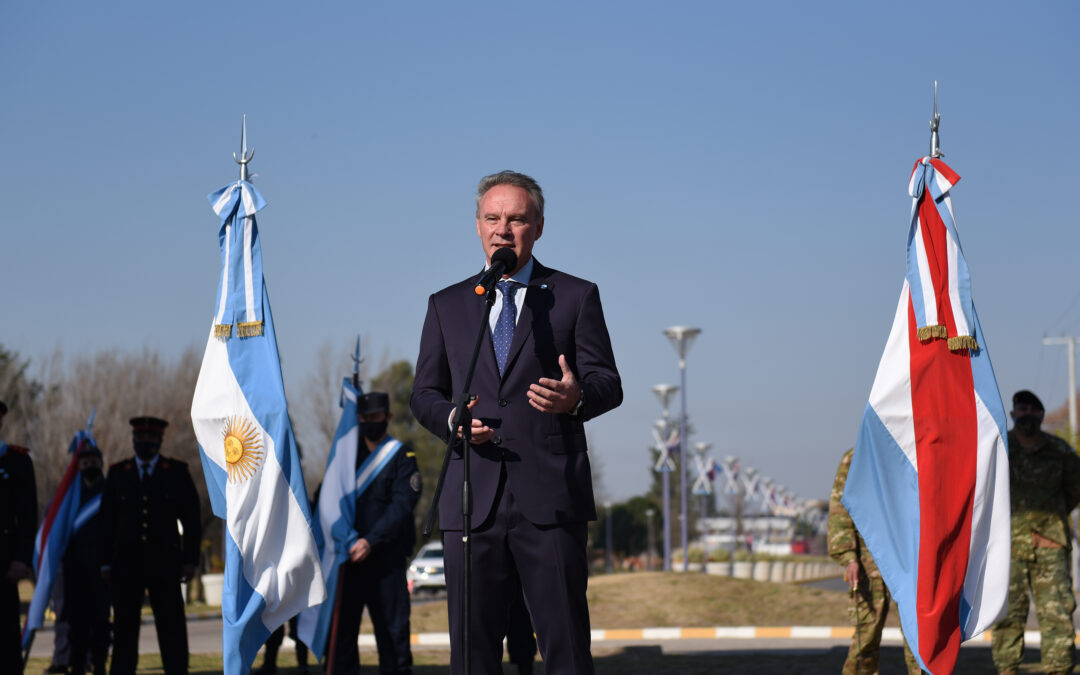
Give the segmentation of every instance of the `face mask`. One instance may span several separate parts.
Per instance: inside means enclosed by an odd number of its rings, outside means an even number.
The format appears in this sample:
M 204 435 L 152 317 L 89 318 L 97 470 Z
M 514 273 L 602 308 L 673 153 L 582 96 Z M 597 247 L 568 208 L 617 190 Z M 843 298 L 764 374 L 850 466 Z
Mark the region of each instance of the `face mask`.
M 384 420 L 380 422 L 363 422 L 363 434 L 366 439 L 372 442 L 376 442 L 380 440 L 385 436 L 388 426 L 388 422 Z
M 133 442 L 135 453 L 140 459 L 147 460 L 152 459 L 157 453 L 160 446 L 154 442 L 149 442 L 144 441 L 140 442 Z
M 1035 414 L 1028 414 L 1016 418 L 1014 424 L 1017 431 L 1023 434 L 1032 434 L 1040 430 L 1041 424 L 1041 420 L 1039 416 Z
M 101 468 L 96 467 L 93 467 L 82 470 L 80 473 L 84 481 L 89 484 L 93 484 L 99 481 L 103 476 L 103 472 Z

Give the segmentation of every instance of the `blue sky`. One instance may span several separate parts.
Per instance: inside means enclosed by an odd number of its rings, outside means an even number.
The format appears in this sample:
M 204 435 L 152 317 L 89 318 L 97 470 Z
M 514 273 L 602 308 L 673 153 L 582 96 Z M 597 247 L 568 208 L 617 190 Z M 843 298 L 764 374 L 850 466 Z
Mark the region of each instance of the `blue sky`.
M 1076 276 L 1080 84 L 1077 3 L 642 3 L 126 3 L 5 3 L 0 8 L 0 268 L 7 283 L 0 315 L 0 343 L 39 360 L 59 346 L 69 353 L 150 346 L 170 355 L 205 342 L 219 273 L 217 221 L 204 196 L 235 178 L 239 119 L 246 112 L 257 185 L 269 203 L 260 220 L 266 270 L 287 384 L 296 393 L 326 342 L 345 345 L 359 332 L 369 337 L 368 354 L 414 360 L 428 294 L 477 270 L 483 260 L 472 217 L 474 185 L 481 175 L 509 167 L 538 177 L 548 197 L 545 231 L 535 250 L 538 260 L 598 282 L 626 392 L 624 406 L 590 424 L 608 495 L 618 499 L 642 492 L 648 483 L 647 445 L 659 408 L 650 386 L 679 380 L 675 354 L 661 332 L 666 325 L 691 324 L 704 329 L 688 358 L 688 408 L 697 436 L 807 497 L 826 497 L 839 455 L 853 443 L 902 282 L 910 201 L 905 190 L 912 163 L 928 149 L 932 82 L 940 80 L 941 142 L 947 161 L 962 177 L 953 203 L 973 280 L 973 294 L 1002 392 L 1032 387 L 1053 407 L 1066 399 L 1065 350 L 1041 346 L 1042 335 L 1080 334 L 1080 288 Z

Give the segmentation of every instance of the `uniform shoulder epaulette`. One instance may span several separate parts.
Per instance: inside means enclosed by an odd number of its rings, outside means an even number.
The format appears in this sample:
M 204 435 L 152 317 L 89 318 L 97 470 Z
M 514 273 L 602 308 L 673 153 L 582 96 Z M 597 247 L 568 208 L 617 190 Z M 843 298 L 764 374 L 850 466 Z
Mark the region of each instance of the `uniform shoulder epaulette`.
M 416 454 L 415 452 L 411 450 L 407 450 L 406 453 L 406 457 L 409 458 L 415 458 Z
M 181 460 L 176 459 L 163 456 L 160 456 L 158 464 L 159 467 L 166 470 L 171 469 L 173 465 L 180 468 L 187 468 L 187 463 Z
M 24 455 L 26 455 L 30 452 L 29 448 L 23 446 L 13 445 L 8 445 L 8 450 Z

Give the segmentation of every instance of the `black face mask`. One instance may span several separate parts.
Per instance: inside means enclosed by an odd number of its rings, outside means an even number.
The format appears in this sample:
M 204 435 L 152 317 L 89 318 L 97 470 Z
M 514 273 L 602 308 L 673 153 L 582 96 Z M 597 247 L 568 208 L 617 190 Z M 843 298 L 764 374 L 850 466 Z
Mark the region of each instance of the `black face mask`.
M 1028 414 L 1016 418 L 1014 421 L 1014 427 L 1020 434 L 1030 435 L 1040 430 L 1041 424 L 1040 416 L 1035 414 Z
M 103 476 L 103 472 L 101 468 L 97 467 L 94 467 L 85 469 L 80 472 L 82 479 L 88 484 L 92 485 L 98 482 Z
M 140 459 L 147 460 L 151 460 L 157 453 L 161 445 L 155 442 L 137 441 L 133 443 L 135 453 Z
M 362 423 L 364 438 L 369 441 L 376 442 L 382 439 L 386 434 L 388 426 L 388 421 L 384 421 L 378 422 L 366 422 Z

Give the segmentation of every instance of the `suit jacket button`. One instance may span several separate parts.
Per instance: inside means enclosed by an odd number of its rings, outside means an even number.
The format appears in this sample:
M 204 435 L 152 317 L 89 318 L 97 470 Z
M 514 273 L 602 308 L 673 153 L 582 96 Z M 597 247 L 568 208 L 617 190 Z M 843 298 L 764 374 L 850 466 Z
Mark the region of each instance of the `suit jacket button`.
M 498 404 L 501 407 L 505 407 L 509 405 L 509 401 L 505 399 L 499 399 Z
M 500 445 L 502 441 L 502 437 L 498 435 L 496 435 L 490 440 L 496 445 Z

